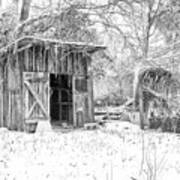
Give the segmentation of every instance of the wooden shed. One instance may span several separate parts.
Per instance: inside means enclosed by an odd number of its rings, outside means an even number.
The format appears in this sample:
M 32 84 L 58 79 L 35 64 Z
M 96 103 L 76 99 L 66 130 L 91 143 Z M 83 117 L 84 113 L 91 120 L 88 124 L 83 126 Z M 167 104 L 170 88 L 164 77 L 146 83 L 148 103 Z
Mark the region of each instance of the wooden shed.
M 62 125 L 63 123 L 75 127 L 81 127 L 85 123 L 94 121 L 93 92 L 93 87 L 92 76 L 90 71 L 91 59 L 91 55 L 95 52 L 99 50 L 105 49 L 105 47 L 96 45 L 82 43 L 68 42 L 63 42 L 55 40 L 38 38 L 38 37 L 27 36 L 17 40 L 11 44 L 1 49 L 0 50 L 0 127 L 6 127 L 9 129 L 23 131 L 26 123 L 34 120 L 41 121 L 49 121 L 53 125 Z

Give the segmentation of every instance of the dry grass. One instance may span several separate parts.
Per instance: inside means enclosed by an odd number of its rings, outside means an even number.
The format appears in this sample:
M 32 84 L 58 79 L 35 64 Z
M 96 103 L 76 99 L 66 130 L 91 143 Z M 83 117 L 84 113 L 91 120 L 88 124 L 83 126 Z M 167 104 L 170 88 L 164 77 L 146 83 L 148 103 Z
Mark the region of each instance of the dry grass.
M 126 122 L 122 122 L 120 123 L 110 123 L 105 127 L 93 131 L 77 130 L 66 133 L 56 132 L 41 132 L 34 134 L 28 134 L 16 132 L 11 132 L 4 129 L 0 129 L 0 179 L 13 179 L 22 180 L 35 179 L 39 180 L 48 179 L 52 180 L 65 179 L 73 179 L 81 180 L 79 179 L 114 180 L 125 179 L 129 180 L 133 178 L 139 180 L 143 179 L 156 180 L 160 179 L 163 180 L 172 179 L 172 170 L 174 174 L 174 179 L 179 179 L 180 175 L 179 169 L 180 167 L 180 151 L 179 149 L 180 141 L 175 134 L 166 134 L 151 132 L 147 132 L 144 134 L 145 150 L 145 162 L 143 166 L 143 170 L 141 174 L 139 174 L 142 156 L 141 147 L 142 140 L 141 135 L 142 131 L 137 127 Z

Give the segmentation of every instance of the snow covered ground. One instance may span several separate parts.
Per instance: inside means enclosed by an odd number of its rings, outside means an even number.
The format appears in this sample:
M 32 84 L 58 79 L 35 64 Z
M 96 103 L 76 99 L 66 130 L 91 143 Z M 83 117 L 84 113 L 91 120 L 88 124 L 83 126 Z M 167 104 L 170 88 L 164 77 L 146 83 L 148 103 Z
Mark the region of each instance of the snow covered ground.
M 142 132 L 138 127 L 127 122 L 112 122 L 96 130 L 84 130 L 82 129 L 70 131 L 65 133 L 60 131 L 56 132 L 52 131 L 45 132 L 41 131 L 34 134 L 29 134 L 9 131 L 5 129 L 0 129 L 0 180 L 35 180 L 42 180 L 46 179 L 55 180 L 105 180 L 134 180 L 132 179 L 143 180 L 149 179 L 158 180 L 180 180 L 180 135 L 150 131 Z M 144 154 L 144 157 L 142 161 L 142 154 Z

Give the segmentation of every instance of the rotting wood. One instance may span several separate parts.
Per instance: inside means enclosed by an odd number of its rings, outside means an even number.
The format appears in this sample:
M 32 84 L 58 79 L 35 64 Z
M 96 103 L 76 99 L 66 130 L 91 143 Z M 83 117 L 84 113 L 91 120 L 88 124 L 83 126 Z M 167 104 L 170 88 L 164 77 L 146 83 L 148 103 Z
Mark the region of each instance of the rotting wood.
M 157 92 L 152 89 L 148 87 L 143 86 L 142 90 L 143 88 L 143 92 L 144 91 L 148 92 L 154 96 L 160 99 L 167 100 L 166 96 L 164 96 L 164 94 Z
M 70 58 L 70 54 L 68 54 L 67 57 L 67 73 L 70 74 L 71 70 L 71 65 Z
M 4 126 L 3 113 L 3 92 L 4 78 L 4 69 L 1 65 L 0 70 L 0 114 L 1 112 L 0 117 L 0 127 L 3 127 Z
M 97 123 L 85 123 L 84 125 L 84 129 L 88 130 L 92 130 L 97 129 L 98 125 Z
M 30 84 L 26 81 L 24 81 L 24 82 L 26 86 L 29 90 L 33 96 L 36 100 L 38 104 L 41 108 L 41 109 L 46 116 L 47 118 L 48 116 L 47 111 L 44 107 L 39 97 L 36 93 L 32 88 Z
M 89 106 L 88 104 L 89 110 L 89 120 L 92 122 L 94 122 L 94 107 L 93 92 L 93 83 L 92 76 L 88 76 L 88 102 Z
M 16 53 L 23 51 L 32 47 L 33 45 L 34 44 L 29 44 L 25 46 L 16 50 Z
M 1 81 L 0 85 L 1 83 L 1 95 L 0 93 L 1 99 L 1 127 L 5 126 L 4 125 L 4 121 L 3 116 L 4 113 L 3 100 L 4 102 L 3 98 L 4 100 L 3 95 L 3 81 Z
M 69 64 L 68 68 L 69 67 L 68 73 L 71 74 L 73 73 L 73 64 L 72 53 L 70 53 L 68 57 L 69 59 L 68 58 Z
M 54 52 L 55 66 L 55 73 L 58 73 L 59 60 L 58 59 L 58 48 L 56 44 L 54 48 Z
M 40 64 L 39 62 L 40 66 L 40 72 L 43 72 L 44 71 L 43 67 L 44 67 L 43 54 L 43 48 L 44 47 L 40 46 L 39 54 Z
M 102 45 L 91 44 L 79 42 L 71 42 L 63 41 L 52 39 L 48 39 L 35 36 L 25 36 L 21 37 L 15 40 L 15 41 L 0 49 L 0 54 L 7 53 L 8 49 L 14 48 L 13 47 L 16 43 L 20 43 L 19 44 L 24 40 L 25 41 L 26 39 L 26 44 L 35 42 L 34 40 L 38 41 L 35 43 L 40 42 L 45 42 L 51 44 L 55 43 L 60 45 L 59 46 L 59 47 L 66 46 L 64 45 L 72 46 L 76 46 L 80 49 L 82 49 L 81 52 L 83 51 L 83 46 L 87 46 L 86 51 L 89 51 L 93 53 L 94 52 L 99 50 L 106 49 L 106 47 Z
M 31 115 L 32 114 L 34 109 L 37 104 L 37 102 L 34 102 L 34 103 L 31 107 L 29 111 L 28 113 L 27 111 L 27 115 L 26 119 L 29 119 Z
M 33 71 L 35 71 L 35 46 L 33 46 L 32 49 L 32 61 L 33 67 Z
M 8 107 L 8 120 L 7 127 L 10 128 L 11 126 L 11 94 L 9 90 L 8 95 L 9 98 L 7 99 L 9 100 L 8 105 L 9 109 Z
M 7 79 L 9 75 L 7 70 L 4 72 L 3 95 L 3 104 L 4 108 L 3 111 L 2 116 L 6 116 L 8 113 L 8 117 L 3 118 L 4 120 L 4 125 L 10 123 L 11 128 L 16 128 L 20 129 L 20 126 L 23 126 L 25 118 L 33 118 L 37 116 L 44 118 L 44 115 L 49 118 L 49 114 L 50 112 L 48 102 L 49 104 L 49 80 L 45 81 L 41 78 L 38 79 L 36 76 L 28 79 L 27 77 L 23 80 L 23 73 L 26 72 L 32 73 L 40 71 L 45 72 L 71 75 L 71 79 L 75 75 L 81 75 L 84 79 L 87 74 L 86 69 L 89 64 L 87 63 L 88 59 L 85 58 L 87 52 L 82 53 L 82 47 L 78 48 L 79 44 L 70 48 L 71 45 L 69 43 L 65 48 L 64 44 L 54 43 L 47 43 L 49 47 L 48 49 L 45 49 L 45 45 L 41 42 L 40 44 L 37 39 L 36 43 L 30 39 L 24 41 L 22 38 L 22 42 L 18 42 L 18 48 L 15 55 L 18 55 L 17 61 L 12 55 L 14 50 L 8 51 L 8 60 L 6 69 L 7 69 L 12 65 L 14 76 L 12 75 L 16 80 L 14 82 L 20 81 L 20 84 L 18 84 L 18 90 L 12 90 L 10 94 L 8 87 L 9 79 Z M 70 122 L 70 117 L 73 117 L 72 113 L 74 109 L 74 103 L 78 103 L 82 108 L 81 113 L 77 114 L 77 108 L 74 114 L 82 116 L 82 123 L 91 121 L 93 118 L 92 112 L 91 95 L 89 95 L 89 87 L 87 88 L 88 92 L 84 93 L 78 92 L 77 96 L 73 101 L 73 105 L 69 104 L 67 105 L 69 108 L 68 117 Z M 57 45 L 58 56 L 56 59 L 56 64 L 53 64 L 53 60 L 55 56 L 54 49 L 54 45 Z M 36 99 L 31 91 L 28 88 L 27 83 L 33 84 L 32 88 L 37 95 Z M 36 102 L 37 98 L 41 101 L 41 105 Z M 7 57 L 5 57 L 3 63 L 6 62 Z M 73 124 L 77 125 L 78 121 Z M 42 106 L 45 108 L 42 111 Z M 77 121 L 77 116 L 74 120 Z M 19 65 L 16 64 L 18 60 Z M 87 86 L 93 86 L 90 84 Z M 13 106 L 16 107 L 13 110 Z M 63 53 L 60 52 L 62 49 Z M 88 118 L 84 117 L 88 116 Z M 71 112 L 70 107 L 72 110 Z
M 138 90 L 140 91 L 139 94 L 139 103 L 140 117 L 140 125 L 142 130 L 144 130 L 144 125 L 145 119 L 143 118 L 145 118 L 144 103 L 144 98 L 142 89 Z

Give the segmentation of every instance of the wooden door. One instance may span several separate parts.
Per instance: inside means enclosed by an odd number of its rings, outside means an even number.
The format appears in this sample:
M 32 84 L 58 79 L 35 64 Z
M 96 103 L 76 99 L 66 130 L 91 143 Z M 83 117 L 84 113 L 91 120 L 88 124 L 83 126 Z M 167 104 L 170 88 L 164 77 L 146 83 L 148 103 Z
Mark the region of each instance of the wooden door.
M 49 75 L 48 73 L 38 72 L 39 73 L 33 72 L 25 72 L 23 73 L 24 91 L 24 109 L 25 119 L 26 121 L 31 120 L 35 120 L 33 119 L 40 120 L 45 120 L 49 119 Z
M 88 115 L 88 77 L 86 76 L 73 76 L 73 124 L 75 127 L 79 127 L 83 126 L 85 122 L 87 122 L 89 118 Z

